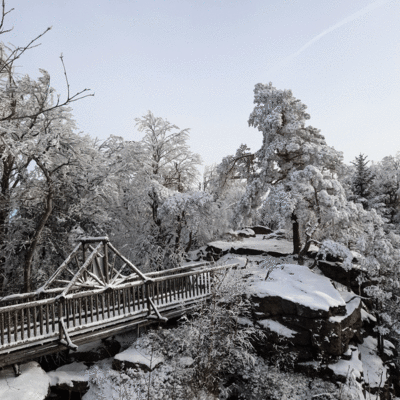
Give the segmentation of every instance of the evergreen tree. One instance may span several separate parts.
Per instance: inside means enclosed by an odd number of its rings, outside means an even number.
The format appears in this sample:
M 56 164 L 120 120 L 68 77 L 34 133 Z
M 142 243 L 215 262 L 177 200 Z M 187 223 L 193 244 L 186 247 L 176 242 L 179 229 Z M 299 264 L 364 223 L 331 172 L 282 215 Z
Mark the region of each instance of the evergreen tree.
M 360 154 L 352 163 L 355 167 L 355 172 L 352 179 L 351 186 L 353 194 L 349 199 L 362 204 L 365 210 L 369 208 L 368 203 L 368 199 L 370 196 L 370 191 L 371 185 L 374 179 L 374 175 L 368 166 L 367 156 Z

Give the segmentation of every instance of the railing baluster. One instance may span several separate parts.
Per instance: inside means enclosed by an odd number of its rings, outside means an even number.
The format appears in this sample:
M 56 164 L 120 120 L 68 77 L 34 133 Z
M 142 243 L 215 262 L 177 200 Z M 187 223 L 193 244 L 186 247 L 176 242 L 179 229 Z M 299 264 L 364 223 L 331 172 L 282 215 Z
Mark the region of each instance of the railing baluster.
M 0 324 L 1 340 L 1 344 L 4 345 L 4 313 L 1 313 L 0 316 Z
M 145 284 L 143 284 L 141 285 L 141 289 L 142 305 L 142 310 L 144 310 L 145 309 L 147 304 L 145 303 L 147 303 L 145 299 Z
M 126 289 L 122 289 L 122 297 L 123 311 L 123 315 L 126 315 L 129 310 L 126 310 Z
M 90 310 L 91 322 L 95 321 L 94 320 L 93 313 L 93 295 L 90 295 Z
M 107 290 L 104 294 L 105 298 L 107 313 L 107 318 L 110 318 L 111 314 L 110 303 L 110 295 L 108 291 Z
M 86 297 L 84 297 L 84 303 L 85 319 L 85 324 L 89 323 L 88 322 L 88 298 Z
M 77 309 L 77 300 L 73 298 L 71 299 L 72 311 L 73 327 L 76 327 L 77 317 L 76 319 Z
M 190 299 L 192 296 L 191 289 L 192 291 L 192 281 L 191 276 L 186 276 L 185 279 L 185 283 L 186 283 L 185 287 L 186 291 L 186 299 Z
M 166 284 L 167 282 L 165 281 L 160 282 L 161 284 L 161 304 L 165 304 L 165 296 L 164 298 L 166 291 Z
M 195 286 L 196 294 L 198 297 L 200 293 L 199 292 L 200 276 L 201 275 L 197 274 L 195 276 Z
M 121 292 L 120 290 L 116 290 L 117 294 L 117 298 L 118 310 L 118 315 L 121 315 Z
M 82 324 L 82 311 L 83 313 L 82 304 L 82 298 L 79 298 L 78 301 L 78 308 L 79 322 L 80 327 Z
M 112 299 L 113 313 L 114 318 L 116 315 L 116 290 L 113 290 L 112 293 Z
M 20 311 L 21 325 L 21 339 L 24 340 L 25 338 L 25 327 L 24 318 L 25 320 L 24 315 L 24 310 L 23 307 Z
M 71 302 L 70 300 L 66 300 L 65 303 L 65 308 L 66 324 L 67 328 L 71 327 L 70 326 L 70 310 Z
M 27 324 L 27 335 L 29 339 L 31 336 L 31 327 L 30 316 L 31 314 L 29 306 L 26 310 Z
M 132 313 L 131 312 L 131 307 L 132 309 L 131 302 L 131 291 L 130 289 L 132 288 L 127 288 L 125 292 L 126 292 L 126 296 L 127 306 L 128 310 L 127 308 L 126 312 L 128 314 Z
M 56 317 L 55 312 L 56 304 L 54 303 L 51 304 L 52 316 L 52 329 L 53 333 L 54 333 L 56 329 L 55 328 L 55 323 Z
M 16 309 L 14 312 L 14 341 L 17 342 L 18 340 L 18 313 Z
M 34 336 L 37 336 L 37 310 L 35 305 L 33 308 L 33 320 Z
M 49 334 L 49 306 L 47 303 L 45 307 L 46 321 L 46 333 Z
M 96 299 L 96 321 L 99 321 L 100 319 L 100 312 L 99 299 L 99 295 L 96 293 L 94 298 Z
M 102 310 L 102 319 L 105 320 L 105 293 L 103 293 L 101 294 Z
M 133 305 L 133 312 L 137 311 L 136 310 L 136 289 L 137 289 L 136 287 L 132 287 Z
M 39 307 L 39 312 L 40 328 L 40 335 L 43 335 L 44 331 L 43 314 L 43 309 L 42 305 L 37 306 Z

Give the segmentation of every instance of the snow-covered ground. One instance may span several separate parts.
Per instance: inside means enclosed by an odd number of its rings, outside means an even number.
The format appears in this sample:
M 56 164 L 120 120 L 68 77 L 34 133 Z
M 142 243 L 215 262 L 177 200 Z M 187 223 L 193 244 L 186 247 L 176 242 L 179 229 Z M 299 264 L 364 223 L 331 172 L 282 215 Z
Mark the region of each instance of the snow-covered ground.
M 50 379 L 37 362 L 32 361 L 21 365 L 21 376 L 16 377 L 12 367 L 8 367 L 0 371 L 0 400 L 41 400 L 45 399 L 50 390 Z

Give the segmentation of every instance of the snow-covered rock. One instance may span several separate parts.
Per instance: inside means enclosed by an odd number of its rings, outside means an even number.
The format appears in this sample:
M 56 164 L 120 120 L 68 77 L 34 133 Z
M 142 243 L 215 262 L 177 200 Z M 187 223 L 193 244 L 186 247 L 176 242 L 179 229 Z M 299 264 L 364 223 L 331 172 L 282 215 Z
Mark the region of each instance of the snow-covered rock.
M 258 325 L 264 328 L 272 341 L 281 343 L 286 341 L 299 352 L 299 357 L 304 360 L 311 359 L 314 353 L 325 353 L 336 356 L 342 355 L 346 350 L 350 340 L 357 335 L 361 326 L 361 301 L 354 293 L 340 292 L 333 286 L 329 279 L 311 271 L 308 267 L 290 264 L 285 264 L 268 270 L 257 267 L 249 270 L 251 274 L 248 278 L 248 290 L 253 306 L 253 313 Z
M 84 363 L 80 362 L 73 362 L 73 363 L 65 365 L 57 369 L 58 370 L 48 372 L 47 374 L 50 380 L 51 387 L 61 390 L 65 390 L 77 392 L 81 393 L 86 393 L 89 387 L 88 383 L 89 379 L 89 375 L 87 374 L 88 368 Z
M 145 371 L 151 371 L 155 368 L 162 364 L 164 360 L 163 358 L 152 353 L 146 349 L 135 347 L 137 346 L 132 346 L 124 351 L 118 354 L 114 357 L 113 366 L 114 370 L 119 370 L 131 368 L 139 368 Z
M 248 228 L 244 228 L 244 229 L 239 230 L 235 232 L 239 237 L 247 238 L 256 237 L 256 235 L 254 231 L 252 229 Z
M 50 390 L 50 380 L 48 376 L 38 363 L 33 361 L 20 366 L 21 374 L 17 378 L 12 367 L 8 367 L 0 371 L 0 400 L 42 400 L 46 398 Z
M 256 235 L 256 237 L 252 237 L 246 238 L 241 241 L 234 242 L 222 241 L 216 241 L 208 243 L 207 252 L 213 252 L 217 255 L 221 256 L 228 253 L 243 255 L 254 255 L 267 254 L 278 257 L 283 257 L 292 254 L 293 250 L 293 243 L 285 239 L 280 239 L 272 238 L 268 240 L 264 240 L 264 235 Z
M 269 271 L 259 268 L 251 270 L 252 276 L 249 280 L 249 293 L 257 299 L 263 299 L 268 298 L 262 304 L 260 311 L 268 315 L 292 314 L 310 318 L 323 317 L 327 318 L 337 315 L 345 315 L 346 309 L 346 304 L 338 291 L 334 288 L 329 279 L 323 276 L 314 273 L 306 266 L 290 264 L 284 264 Z M 268 273 L 268 280 L 265 279 Z

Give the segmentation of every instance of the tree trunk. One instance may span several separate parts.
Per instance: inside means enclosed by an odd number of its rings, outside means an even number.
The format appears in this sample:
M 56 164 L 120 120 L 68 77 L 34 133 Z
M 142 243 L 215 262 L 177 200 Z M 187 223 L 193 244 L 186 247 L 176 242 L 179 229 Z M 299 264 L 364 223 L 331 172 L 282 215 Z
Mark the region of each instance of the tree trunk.
M 35 158 L 36 163 L 42 171 L 46 179 L 48 187 L 48 192 L 46 197 L 46 201 L 44 209 L 44 212 L 39 221 L 32 239 L 29 246 L 25 257 L 23 266 L 24 270 L 24 292 L 31 292 L 31 268 L 35 250 L 39 242 L 41 235 L 46 224 L 50 216 L 53 209 L 53 203 L 54 191 L 52 179 L 51 174 L 38 159 Z
M 292 219 L 293 231 L 293 254 L 299 254 L 300 252 L 301 245 L 300 236 L 300 230 L 298 221 L 297 216 L 293 213 L 292 212 L 291 221 Z
M 50 185 L 48 194 L 46 200 L 45 212 L 40 219 L 39 222 L 27 251 L 24 262 L 24 292 L 31 292 L 31 267 L 33 259 L 34 253 L 38 244 L 40 237 L 47 222 L 51 214 L 53 207 L 53 190 Z

